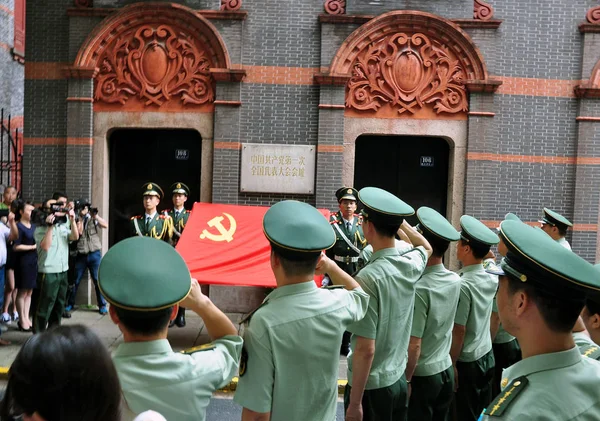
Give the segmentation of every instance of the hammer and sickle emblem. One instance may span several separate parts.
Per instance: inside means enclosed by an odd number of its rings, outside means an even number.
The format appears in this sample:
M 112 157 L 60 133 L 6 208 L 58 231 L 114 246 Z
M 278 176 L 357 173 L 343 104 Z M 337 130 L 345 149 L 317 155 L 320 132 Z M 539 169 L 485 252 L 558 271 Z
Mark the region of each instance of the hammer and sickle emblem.
M 220 234 L 214 234 L 205 229 L 200 235 L 200 239 L 208 239 L 212 241 L 219 242 L 224 241 L 231 242 L 233 239 L 233 235 L 236 230 L 236 221 L 231 215 L 227 213 L 223 213 L 228 219 L 230 223 L 229 231 L 223 226 L 222 221 L 225 219 L 221 216 L 217 216 L 212 219 L 207 223 L 209 227 L 214 227 Z

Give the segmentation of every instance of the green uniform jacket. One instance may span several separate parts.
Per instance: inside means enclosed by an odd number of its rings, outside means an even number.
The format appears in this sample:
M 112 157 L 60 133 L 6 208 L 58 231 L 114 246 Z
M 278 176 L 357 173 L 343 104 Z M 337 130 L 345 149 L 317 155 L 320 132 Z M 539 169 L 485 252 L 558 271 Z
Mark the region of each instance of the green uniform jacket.
M 169 216 L 173 219 L 173 233 L 172 242 L 175 247 L 180 238 L 180 236 L 183 232 L 190 216 L 191 212 L 192 211 L 184 209 L 177 215 L 174 209 L 172 209 L 167 211 Z
M 354 278 L 370 296 L 367 313 L 363 319 L 349 326 L 347 330 L 352 333 L 352 349 L 356 349 L 357 336 L 375 340 L 375 353 L 365 390 L 380 389 L 394 384 L 403 376 L 407 363 L 407 352 L 411 331 L 416 283 L 420 278 L 426 266 L 427 254 L 424 247 L 420 246 L 401 255 L 397 248 L 386 248 L 373 253 L 369 262 Z M 352 385 L 354 356 L 352 352 L 348 355 L 348 384 Z
M 600 346 L 591 340 L 592 339 L 582 332 L 574 332 L 573 336 L 575 343 L 582 355 L 600 361 Z
M 172 218 L 167 217 L 163 214 L 156 212 L 147 227 L 145 223 L 145 215 L 139 215 L 131 218 L 131 235 L 133 236 L 137 235 L 155 238 L 168 242 L 170 242 L 173 235 L 173 222 Z
M 336 261 L 337 265 L 347 273 L 352 275 L 358 268 L 358 258 L 360 250 L 364 248 L 367 243 L 362 228 L 362 218 L 358 215 L 354 215 L 352 222 L 352 228 L 348 230 L 345 222 L 340 212 L 335 212 L 330 215 L 330 223 L 336 235 L 336 244 L 326 251 L 326 255 L 330 258 Z M 358 253 L 351 248 L 343 238 L 339 231 L 333 225 L 335 224 L 346 237 L 359 251 Z M 346 261 L 339 261 L 343 258 L 346 258 Z
M 533 356 L 525 359 L 504 370 L 502 382 L 503 390 L 498 396 L 484 411 L 479 420 L 488 421 L 502 420 L 511 421 L 549 420 L 554 421 L 591 421 L 600 419 L 600 362 L 582 356 L 578 348 L 574 347 L 570 350 Z
M 260 308 L 254 312 L 245 329 L 244 336 L 244 352 L 240 368 L 240 377 L 234 399 L 239 405 L 259 413 L 271 412 L 270 421 L 334 421 L 336 417 L 336 403 L 338 395 L 339 351 L 343 333 L 348 325 L 363 318 L 370 298 L 360 287 L 350 291 L 339 287 L 319 289 L 313 281 L 279 287 L 269 294 Z
M 136 415 L 149 409 L 158 412 L 168 420 L 187 421 L 204 421 L 206 409 L 214 391 L 228 384 L 237 371 L 242 348 L 242 338 L 238 336 L 226 336 L 215 341 L 209 346 L 197 352 L 187 353 L 174 353 L 167 339 L 144 342 L 132 342 L 120 344 L 113 354 L 113 360 L 120 382 L 123 395 L 129 409 Z

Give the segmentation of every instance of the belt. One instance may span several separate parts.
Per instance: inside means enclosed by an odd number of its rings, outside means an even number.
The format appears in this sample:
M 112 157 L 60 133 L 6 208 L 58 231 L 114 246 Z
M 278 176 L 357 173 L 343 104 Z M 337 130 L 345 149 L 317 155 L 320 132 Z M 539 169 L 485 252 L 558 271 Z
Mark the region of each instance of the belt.
M 358 257 L 342 256 L 336 256 L 338 255 L 334 256 L 334 260 L 340 262 L 347 263 L 354 263 L 358 262 Z

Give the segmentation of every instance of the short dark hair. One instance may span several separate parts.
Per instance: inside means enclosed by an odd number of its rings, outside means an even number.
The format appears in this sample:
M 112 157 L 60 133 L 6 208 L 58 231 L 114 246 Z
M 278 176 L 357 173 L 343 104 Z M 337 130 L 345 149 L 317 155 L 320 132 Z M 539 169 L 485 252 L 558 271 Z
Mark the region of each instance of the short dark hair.
M 306 276 L 314 274 L 318 260 L 320 256 L 320 253 L 314 253 L 310 252 L 306 253 L 295 253 L 293 256 L 289 253 L 285 253 L 278 247 L 272 244 L 271 245 L 271 251 L 277 256 L 281 263 L 283 270 L 286 275 L 291 277 L 298 276 Z
M 379 221 L 371 219 L 364 217 L 364 220 L 372 224 L 375 230 L 380 236 L 388 238 L 395 238 L 396 235 L 401 225 L 401 222 L 397 224 L 392 224 Z
M 585 304 L 590 315 L 599 314 L 600 316 L 600 297 L 598 298 L 587 298 Z
M 560 294 L 552 294 L 545 291 L 531 283 L 523 282 L 509 274 L 505 275 L 508 282 L 508 290 L 511 296 L 520 291 L 524 291 L 532 300 L 536 305 L 545 323 L 551 330 L 562 333 L 566 333 L 571 332 L 576 321 L 580 314 L 585 302 L 583 297 L 580 299 L 565 297 Z
M 120 321 L 128 331 L 138 335 L 147 336 L 155 335 L 168 326 L 173 309 L 173 305 L 165 309 L 150 311 L 137 311 L 127 310 L 117 306 L 113 306 Z
M 559 233 L 562 237 L 565 237 L 567 233 L 568 227 L 563 225 L 556 225 L 557 228 Z
M 483 259 L 489 252 L 492 246 L 488 245 L 485 245 L 481 243 L 474 241 L 467 241 L 462 238 L 460 240 L 461 244 L 466 245 L 470 247 L 474 257 L 477 259 Z
M 441 258 L 446 252 L 449 246 L 450 242 L 442 239 L 441 238 L 428 233 L 425 230 L 423 235 L 428 241 L 432 247 L 433 253 L 432 251 L 432 256 Z
M 46 420 L 62 420 L 66 421 L 87 420 L 93 421 L 108 420 L 118 420 L 121 416 L 121 390 L 117 374 L 110 355 L 104 344 L 100 340 L 89 328 L 81 325 L 73 325 L 59 327 L 30 337 L 21 348 L 9 371 L 6 392 L 0 406 L 0 420 L 10 420 L 21 414 L 31 415 L 37 413 Z
M 55 191 L 52 196 L 53 201 L 54 200 L 57 200 L 62 197 L 68 198 L 67 194 L 66 194 L 63 192 L 59 191 Z

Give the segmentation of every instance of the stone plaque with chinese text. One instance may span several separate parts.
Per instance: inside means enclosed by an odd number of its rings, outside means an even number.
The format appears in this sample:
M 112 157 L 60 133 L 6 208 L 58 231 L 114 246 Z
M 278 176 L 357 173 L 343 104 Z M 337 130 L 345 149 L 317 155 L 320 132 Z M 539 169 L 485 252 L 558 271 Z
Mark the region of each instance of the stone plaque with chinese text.
M 240 192 L 246 192 L 314 194 L 316 146 L 304 145 L 258 144 L 244 143 L 242 147 L 241 161 L 241 173 Z

